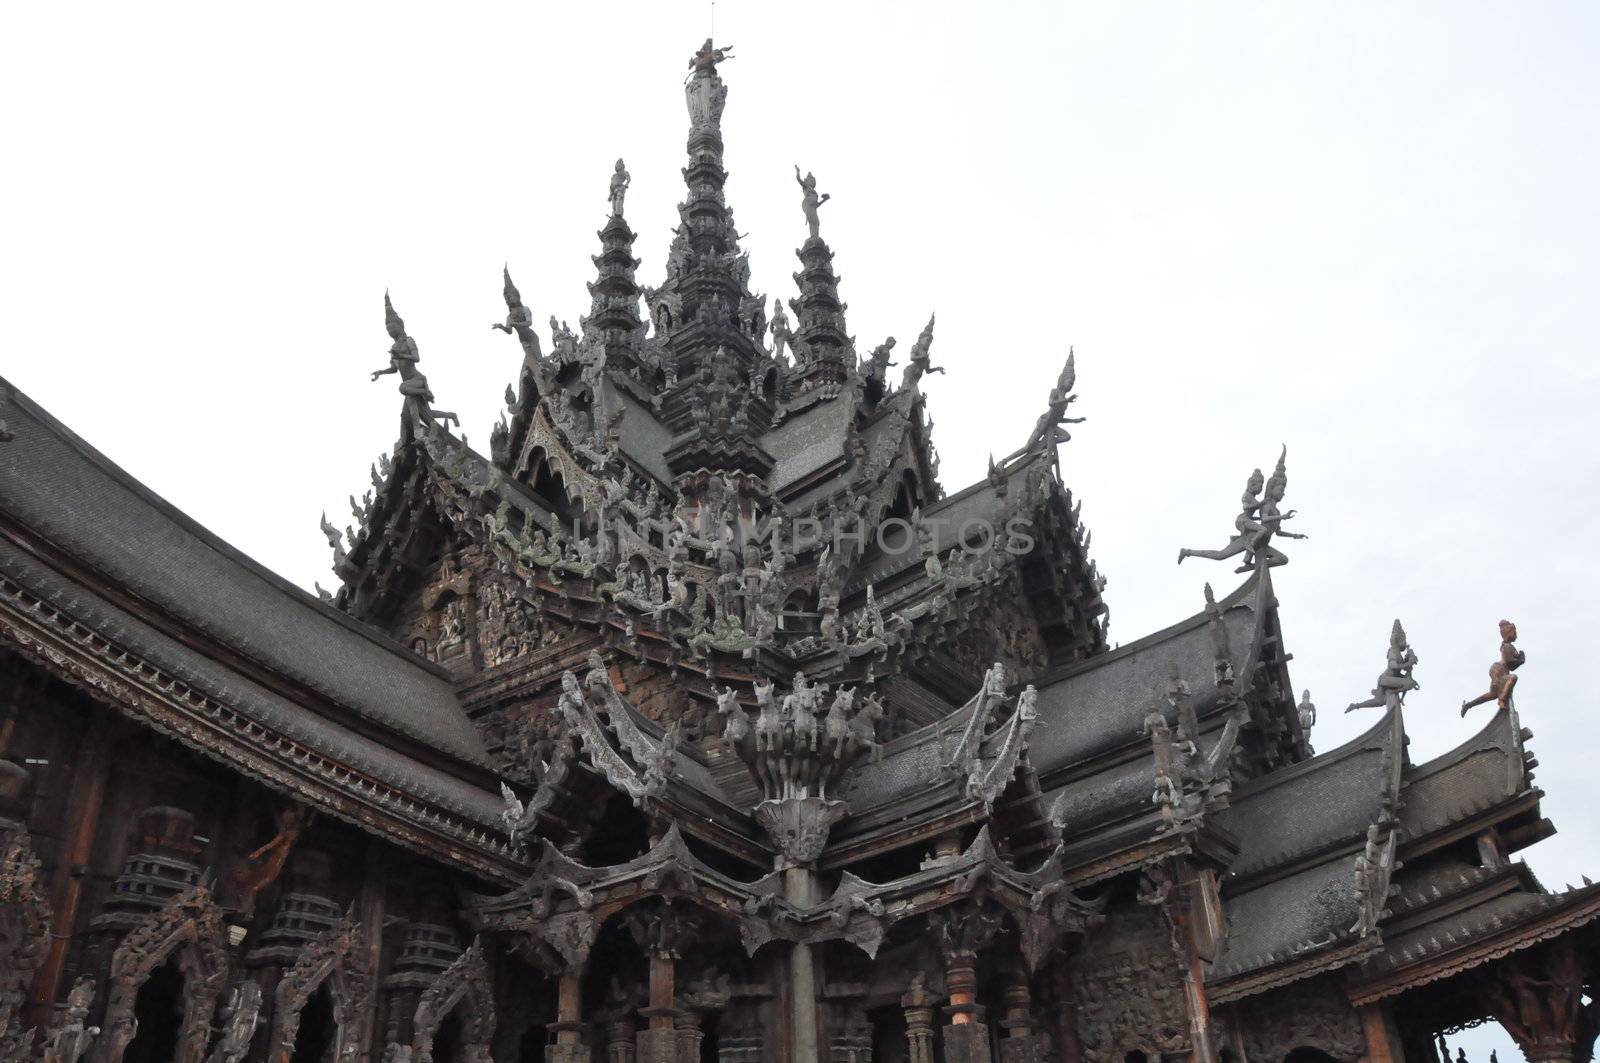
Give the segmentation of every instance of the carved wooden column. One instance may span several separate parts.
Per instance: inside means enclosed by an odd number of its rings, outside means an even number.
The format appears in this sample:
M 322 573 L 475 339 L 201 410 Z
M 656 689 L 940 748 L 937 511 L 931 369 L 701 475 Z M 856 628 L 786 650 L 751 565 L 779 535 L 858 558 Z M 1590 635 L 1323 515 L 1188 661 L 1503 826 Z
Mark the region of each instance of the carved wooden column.
M 587 1063 L 591 1056 L 588 1046 L 583 1043 L 584 1026 L 581 1009 L 581 969 L 569 966 L 559 974 L 557 985 L 557 1020 L 549 1029 L 551 1040 L 545 1055 L 552 1063 Z M 624 1019 L 628 1036 L 628 1052 L 626 1056 L 608 1055 L 612 1063 L 632 1063 L 632 1022 Z
M 1028 974 L 1018 958 L 1006 966 L 1003 994 L 1005 1014 L 1001 1024 L 1007 1035 L 1000 1043 L 1001 1063 L 1034 1063 L 1037 1053 L 1037 1042 L 1033 1031 L 1032 996 Z
M 605 1055 L 606 1063 L 635 1063 L 635 1026 L 631 1016 L 627 1017 L 614 1017 L 603 1024 L 605 1043 Z M 570 1054 L 567 1059 L 576 1060 L 582 1057 Z M 552 1056 L 552 1060 L 561 1058 Z
M 652 915 L 634 914 L 629 923 L 635 938 L 646 953 L 649 963 L 649 1005 L 638 1012 L 646 1020 L 646 1028 L 637 1033 L 636 1043 L 636 1063 L 680 1063 L 678 1021 L 684 1014 L 676 1005 L 676 966 L 682 944 L 697 930 L 698 920 L 684 910 L 663 903 Z
M 1483 976 L 1483 995 L 1490 1011 L 1511 1036 L 1530 1063 L 1567 1063 L 1590 1058 L 1599 1020 L 1596 1003 L 1582 1004 L 1585 974 L 1579 953 L 1569 939 L 1562 939 L 1544 948 L 1517 954 Z
M 918 971 L 900 1002 L 903 1009 L 907 1028 L 908 1063 L 935 1063 L 934 1040 L 934 1009 L 939 997 L 928 989 L 926 975 Z
M 1398 1034 L 1386 1005 L 1380 1004 L 1368 1004 L 1358 1009 L 1367 1050 L 1366 1057 L 1367 1063 L 1404 1063 L 1407 1058 L 1400 1045 Z
M 49 949 L 34 979 L 29 1024 L 43 1028 L 49 1023 L 62 978 L 67 952 L 78 922 L 79 909 L 91 851 L 97 833 L 109 775 L 110 749 L 117 722 L 101 711 L 88 720 L 88 729 L 71 766 L 71 783 L 62 830 L 62 843 L 50 883 L 52 933 Z
M 934 912 L 931 921 L 945 964 L 945 979 L 949 1002 L 944 1011 L 949 1020 L 943 1031 L 946 1063 L 991 1063 L 989 1032 L 983 1008 L 977 1004 L 977 964 L 979 951 L 989 945 L 1000 926 L 1001 914 L 976 902 Z
M 1055 968 L 1055 979 L 1056 1009 L 1060 1063 L 1083 1063 L 1083 1053 L 1078 1031 L 1076 1001 L 1071 972 L 1072 959 L 1062 956 Z

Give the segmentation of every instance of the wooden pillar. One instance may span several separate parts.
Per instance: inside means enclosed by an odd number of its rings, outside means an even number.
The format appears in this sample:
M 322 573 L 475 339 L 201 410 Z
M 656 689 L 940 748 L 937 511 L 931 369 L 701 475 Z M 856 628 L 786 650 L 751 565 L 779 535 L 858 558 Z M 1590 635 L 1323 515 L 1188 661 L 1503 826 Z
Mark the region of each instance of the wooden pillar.
M 1000 1024 L 1007 1034 L 1000 1044 L 1001 1063 L 1036 1063 L 1037 1049 L 1033 1026 L 1032 995 L 1028 972 L 1019 960 L 1008 965 L 1003 993 L 1005 1012 Z
M 386 908 L 386 885 L 388 878 L 382 843 L 375 839 L 368 839 L 364 872 L 359 899 L 359 916 L 363 933 L 360 945 L 366 952 L 361 959 L 374 985 L 381 971 L 383 936 Z M 358 1058 L 375 1059 L 381 1050 L 377 1027 L 377 993 L 365 994 L 362 1011 L 359 1015 Z
M 983 1009 L 976 1001 L 976 952 L 960 950 L 947 953 L 945 974 L 949 1004 L 944 1010 L 950 1022 L 944 1029 L 945 1063 L 991 1063 L 989 1032 Z
M 581 1007 L 581 970 L 569 967 L 560 974 L 557 985 L 557 1020 L 549 1029 L 551 1039 L 546 1055 L 553 1063 L 586 1063 L 590 1057 L 588 1047 L 583 1042 L 583 1025 Z M 633 1030 L 631 1021 L 624 1017 L 623 1023 L 626 1034 L 626 1055 L 609 1055 L 613 1063 L 632 1063 Z
M 88 728 L 71 767 L 71 783 L 56 864 L 51 876 L 50 893 L 52 930 L 49 948 L 34 981 L 29 1023 L 43 1029 L 50 1021 L 64 971 L 68 948 L 78 923 L 85 879 L 100 822 L 109 776 L 110 753 L 116 721 L 103 711 L 97 711 L 88 719 Z
M 907 1028 L 908 1063 L 935 1063 L 934 1044 L 934 1008 L 938 1001 L 938 997 L 927 988 L 925 976 L 919 971 L 901 1000 Z
M 1406 1063 L 1397 1032 L 1387 1006 L 1377 1003 L 1361 1006 L 1358 1011 L 1367 1047 L 1366 1063 Z
M 788 978 L 791 1063 L 819 1063 L 817 983 L 813 951 L 807 942 L 792 942 L 789 953 L 789 980 Z M 790 866 L 784 870 L 785 893 L 788 901 L 805 909 L 814 903 L 815 871 L 808 867 Z
M 1078 1031 L 1075 994 L 1071 973 L 1072 958 L 1063 956 L 1055 967 L 1056 1010 L 1060 1063 L 1083 1063 L 1083 1053 Z
M 636 1058 L 639 1063 L 678 1063 L 676 1021 L 679 1013 L 674 1006 L 676 961 L 673 953 L 664 949 L 650 951 L 649 960 L 649 1004 L 639 1012 L 646 1021 L 646 1028 L 638 1032 L 636 1042 Z

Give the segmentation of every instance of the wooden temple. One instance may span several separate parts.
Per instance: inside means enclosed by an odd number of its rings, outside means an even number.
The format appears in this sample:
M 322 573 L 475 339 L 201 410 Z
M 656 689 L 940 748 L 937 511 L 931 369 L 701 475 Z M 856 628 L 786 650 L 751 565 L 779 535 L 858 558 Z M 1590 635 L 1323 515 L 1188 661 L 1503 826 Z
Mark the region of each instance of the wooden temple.
M 1112 649 L 1102 577 L 1058 459 L 1074 397 L 1071 361 L 1029 433 L 976 484 L 944 492 L 919 382 L 932 371 L 933 321 L 909 347 L 856 351 L 818 215 L 827 197 L 797 171 L 808 232 L 787 304 L 756 294 L 724 193 L 722 52 L 707 44 L 690 64 L 687 191 L 659 287 L 639 284 L 619 161 L 585 315 L 542 336 L 508 273 L 503 290 L 520 366 L 486 454 L 470 448 L 433 403 L 416 342 L 386 304 L 403 415 L 344 531 L 324 517 L 338 590 L 313 597 L 258 565 L 160 499 L 12 386 L 0 389 L 0 1061 L 111 1062 L 683 1063 L 1071 1063 L 1437 1062 L 1439 1036 L 1492 1017 L 1538 1062 L 1590 1059 L 1600 886 L 1550 892 L 1515 854 L 1548 835 L 1526 730 L 1510 700 L 1511 639 L 1487 724 L 1457 750 L 1422 764 L 1408 757 L 1403 703 L 1413 660 L 1399 627 L 1362 736 L 1316 755 L 1311 704 L 1295 698 L 1272 572 L 1282 561 L 1284 465 L 1252 482 L 1232 544 L 1212 553 L 1241 563 L 1237 583 L 1167 629 Z

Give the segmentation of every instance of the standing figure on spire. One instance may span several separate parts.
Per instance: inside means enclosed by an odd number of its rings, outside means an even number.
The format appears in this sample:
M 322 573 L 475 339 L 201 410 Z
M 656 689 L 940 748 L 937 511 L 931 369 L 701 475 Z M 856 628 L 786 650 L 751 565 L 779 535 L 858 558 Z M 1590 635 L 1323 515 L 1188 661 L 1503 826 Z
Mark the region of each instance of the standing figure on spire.
M 797 163 L 795 169 L 795 176 L 803 191 L 802 206 L 809 230 L 810 239 L 815 240 L 819 239 L 820 218 L 818 212 L 820 206 L 831 198 L 829 194 L 818 194 L 816 188 L 816 180 L 813 174 L 809 172 L 802 176 Z
M 623 213 L 624 198 L 631 181 L 631 176 L 625 167 L 624 160 L 620 158 L 616 162 L 614 172 L 610 180 L 610 191 L 611 213 L 613 217 L 621 217 Z

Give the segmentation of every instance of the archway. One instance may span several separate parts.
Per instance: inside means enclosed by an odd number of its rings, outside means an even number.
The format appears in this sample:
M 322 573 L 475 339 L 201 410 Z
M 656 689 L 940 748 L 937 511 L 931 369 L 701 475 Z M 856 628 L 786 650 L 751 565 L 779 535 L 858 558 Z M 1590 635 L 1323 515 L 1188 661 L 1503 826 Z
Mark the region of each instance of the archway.
M 359 1017 L 372 990 L 372 980 L 365 966 L 364 934 L 351 913 L 339 925 L 316 936 L 304 947 L 299 958 L 283 975 L 274 992 L 274 1002 L 269 1045 L 300 1047 L 301 1025 L 314 1017 L 322 1023 L 321 1015 L 309 1010 L 314 1000 L 325 1000 L 327 1007 L 325 1054 L 307 1059 L 340 1058 L 355 1050 L 360 1038 Z
M 221 916 L 205 886 L 197 885 L 171 898 L 165 906 L 129 932 L 118 946 L 111 961 L 101 1054 L 102 1063 L 121 1063 L 138 1032 L 138 1002 L 147 982 L 170 963 L 182 979 L 179 996 L 182 1012 L 176 1037 L 161 1063 L 200 1063 L 211 1032 L 210 1022 L 227 973 L 229 956 L 223 940 Z
M 133 1004 L 136 1033 L 123 1056 L 124 1063 L 163 1063 L 176 1057 L 182 1028 L 184 988 L 185 980 L 177 962 L 169 960 L 149 976 L 140 988 Z
M 301 1010 L 299 1027 L 296 1033 L 290 1059 L 291 1063 L 320 1063 L 328 1057 L 330 1048 L 338 1032 L 332 999 L 327 987 L 323 985 L 319 987 Z

